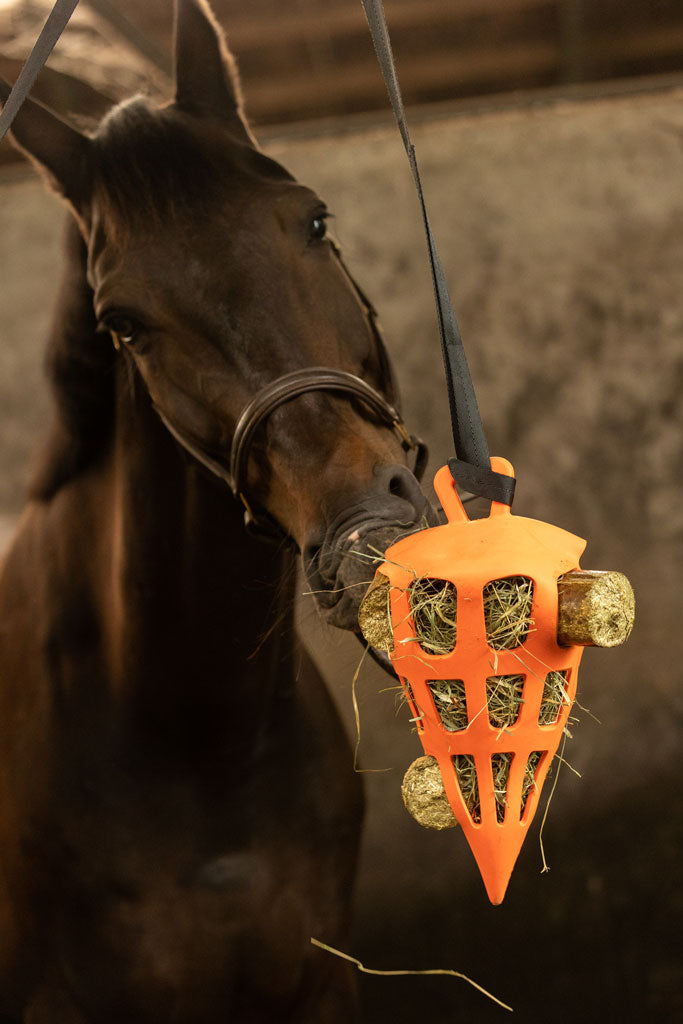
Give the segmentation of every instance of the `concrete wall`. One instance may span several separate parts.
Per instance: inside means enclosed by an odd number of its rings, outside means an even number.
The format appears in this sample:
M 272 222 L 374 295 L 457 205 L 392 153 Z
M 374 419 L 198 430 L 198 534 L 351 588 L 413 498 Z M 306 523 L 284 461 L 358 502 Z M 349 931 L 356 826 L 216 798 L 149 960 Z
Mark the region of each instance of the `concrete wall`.
M 511 458 L 519 476 L 515 511 L 556 523 L 589 539 L 585 566 L 622 569 L 634 582 L 638 605 L 637 629 L 623 650 L 586 653 L 580 682 L 581 718 L 566 755 L 582 779 L 563 769 L 543 837 L 552 872 L 541 877 L 537 823 L 522 854 L 503 907 L 490 908 L 462 836 L 422 832 L 402 809 L 398 790 L 404 770 L 420 751 L 403 713 L 396 718 L 389 679 L 367 667 L 359 678 L 362 764 L 391 771 L 366 776 L 369 804 L 353 952 L 378 966 L 451 966 L 468 973 L 513 1004 L 524 1022 L 616 1020 L 669 1021 L 683 1016 L 678 949 L 683 913 L 678 854 L 683 842 L 678 773 L 683 706 L 678 648 L 683 537 L 682 469 L 683 295 L 683 91 L 534 107 L 504 112 L 423 120 L 414 132 L 436 234 L 464 335 L 492 452 Z M 349 265 L 379 307 L 402 385 L 407 421 L 431 443 L 433 470 L 451 453 L 437 332 L 419 214 L 399 138 L 389 127 L 317 138 L 270 140 L 268 150 L 328 200 Z M 47 410 L 39 373 L 41 345 L 58 262 L 59 208 L 32 182 L 18 181 L 2 188 L 0 207 L 2 302 L 0 313 L 0 514 L 10 517 L 18 510 L 26 463 Z M 454 980 L 367 981 L 363 988 L 368 1022 L 498 1020 L 502 1012 Z M 304 601 L 300 619 L 351 727 L 351 681 L 360 650 L 349 638 L 320 631 L 314 610 Z

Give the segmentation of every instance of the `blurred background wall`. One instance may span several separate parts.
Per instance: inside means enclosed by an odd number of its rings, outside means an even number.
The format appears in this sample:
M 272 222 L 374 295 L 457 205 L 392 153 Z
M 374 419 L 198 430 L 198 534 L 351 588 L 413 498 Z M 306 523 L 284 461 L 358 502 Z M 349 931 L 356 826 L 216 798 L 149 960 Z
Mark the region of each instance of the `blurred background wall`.
M 638 624 L 628 645 L 615 651 L 586 651 L 579 685 L 582 710 L 565 755 L 581 778 L 562 768 L 543 836 L 551 871 L 542 876 L 536 821 L 502 907 L 490 907 L 462 835 L 424 832 L 404 812 L 399 793 L 403 772 L 420 751 L 404 711 L 396 713 L 391 679 L 366 664 L 359 679 L 362 767 L 389 770 L 364 776 L 369 800 L 352 951 L 374 967 L 453 967 L 469 974 L 512 1005 L 524 1023 L 683 1020 L 683 980 L 681 976 L 683 805 L 680 794 L 682 695 L 678 632 L 683 560 L 683 423 L 683 82 L 659 64 L 654 47 L 642 68 L 668 77 L 562 87 L 557 78 L 521 82 L 534 92 L 452 100 L 412 111 L 414 134 L 436 234 L 467 348 L 491 449 L 513 460 L 519 478 L 515 512 L 549 520 L 589 539 L 585 566 L 622 569 L 634 581 Z M 446 401 L 421 224 L 400 140 L 383 115 L 368 114 L 261 131 L 266 149 L 326 198 L 350 267 L 379 308 L 402 387 L 406 419 L 431 443 L 433 471 L 450 453 Z M 0 179 L 0 520 L 9 531 L 20 508 L 30 454 L 50 410 L 39 367 L 59 265 L 62 208 L 22 166 L 7 164 Z M 581 5 L 396 2 L 386 8 L 397 13 L 399 62 L 412 64 L 411 36 L 399 26 L 414 25 L 416 40 L 454 19 L 454 10 L 479 18 L 477 32 L 439 29 L 439 53 L 457 69 L 467 37 L 507 60 L 512 11 L 523 21 Z M 363 996 L 368 1024 L 499 1020 L 503 1012 L 454 979 L 363 979 Z M 311 599 L 301 598 L 300 625 L 353 732 L 350 689 L 361 651 L 352 638 L 321 628 Z M 678 5 L 596 4 L 579 7 L 591 25 L 601 11 L 602 42 L 651 38 L 637 19 L 662 18 L 658 39 L 676 39 Z M 330 32 L 324 66 L 336 95 L 357 95 L 333 34 L 358 14 L 355 4 L 329 3 Z M 238 10 L 226 2 L 219 7 L 236 49 L 240 31 L 278 41 L 259 4 Z M 322 4 L 285 4 L 270 18 L 322 19 Z M 271 81 L 297 78 L 283 42 Z M 168 36 L 168 5 L 148 3 L 153 13 Z M 270 72 L 265 57 L 258 77 L 263 89 Z M 433 96 L 407 83 L 411 99 Z M 605 74 L 624 73 L 624 64 L 605 65 Z

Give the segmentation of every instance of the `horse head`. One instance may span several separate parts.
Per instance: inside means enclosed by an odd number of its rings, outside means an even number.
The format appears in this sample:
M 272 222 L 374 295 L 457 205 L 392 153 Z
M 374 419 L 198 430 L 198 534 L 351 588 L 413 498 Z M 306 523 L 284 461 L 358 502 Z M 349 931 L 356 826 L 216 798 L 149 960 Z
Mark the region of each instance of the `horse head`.
M 373 575 L 363 558 L 430 520 L 432 514 L 407 463 L 408 440 L 394 407 L 397 400 L 387 357 L 370 305 L 351 279 L 326 232 L 327 209 L 323 201 L 259 148 L 245 120 L 236 67 L 205 0 L 178 0 L 176 17 L 175 98 L 159 108 L 138 97 L 113 109 L 91 136 L 81 133 L 35 102 L 26 101 L 13 126 L 14 140 L 42 170 L 71 207 L 87 250 L 87 277 L 97 326 L 89 344 L 116 346 L 116 357 L 127 361 L 176 441 L 225 479 L 256 521 L 273 523 L 299 546 L 308 577 L 331 623 L 356 630 L 356 611 L 363 590 L 355 584 Z M 326 388 L 319 384 L 324 370 L 332 371 Z

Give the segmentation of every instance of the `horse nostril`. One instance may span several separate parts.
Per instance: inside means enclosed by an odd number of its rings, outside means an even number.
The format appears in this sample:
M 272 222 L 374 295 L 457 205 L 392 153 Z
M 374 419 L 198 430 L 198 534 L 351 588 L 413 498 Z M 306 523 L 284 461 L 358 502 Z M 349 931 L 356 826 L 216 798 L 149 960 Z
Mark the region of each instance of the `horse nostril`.
M 393 475 L 389 482 L 389 493 L 393 496 L 400 497 L 404 497 L 404 490 L 400 478 Z
M 381 490 L 384 494 L 394 499 L 399 499 L 403 504 L 401 510 L 396 510 L 403 520 L 407 513 L 416 524 L 423 518 L 431 523 L 431 510 L 414 475 L 407 467 L 399 466 L 382 466 L 375 471 Z

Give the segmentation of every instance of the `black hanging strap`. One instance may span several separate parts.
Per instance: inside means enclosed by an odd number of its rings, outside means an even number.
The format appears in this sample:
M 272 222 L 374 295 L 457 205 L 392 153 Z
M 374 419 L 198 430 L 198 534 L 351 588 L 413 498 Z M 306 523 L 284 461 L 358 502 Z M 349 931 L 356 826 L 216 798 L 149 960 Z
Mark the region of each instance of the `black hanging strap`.
M 449 460 L 449 467 L 456 482 L 466 490 L 483 497 L 511 504 L 514 491 L 514 479 L 491 471 L 487 444 L 463 344 L 427 213 L 414 147 L 410 138 L 393 56 L 382 0 L 362 0 L 377 56 L 410 165 L 420 204 L 427 240 L 447 385 L 454 445 L 458 458 Z
M 66 26 L 79 0 L 56 0 L 39 36 L 7 99 L 0 114 L 0 140 L 4 137 L 29 93 L 38 74 L 44 65 Z
M 449 458 L 448 463 L 449 469 L 454 480 L 465 490 L 475 495 L 481 496 L 500 503 L 511 505 L 513 500 L 515 488 L 515 478 L 462 461 L 456 458 Z

